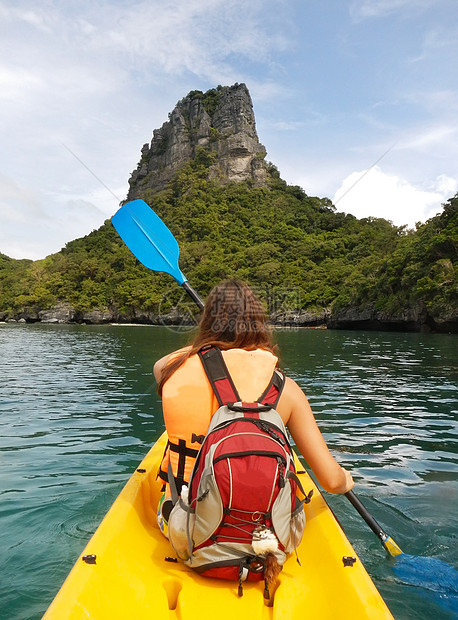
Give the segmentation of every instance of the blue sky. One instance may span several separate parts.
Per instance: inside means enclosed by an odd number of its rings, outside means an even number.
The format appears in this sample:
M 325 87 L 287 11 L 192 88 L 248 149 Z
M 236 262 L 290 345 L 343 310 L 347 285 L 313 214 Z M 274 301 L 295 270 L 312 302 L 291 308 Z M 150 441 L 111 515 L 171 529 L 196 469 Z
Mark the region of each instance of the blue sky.
M 140 149 L 167 118 L 174 105 L 191 90 L 245 82 L 252 95 L 259 138 L 268 150 L 267 159 L 276 165 L 285 181 L 302 186 L 307 194 L 331 198 L 339 211 L 354 213 L 357 217 L 385 217 L 398 225 L 414 226 L 441 211 L 441 204 L 458 191 L 458 3 L 452 0 L 218 0 L 0 0 L 0 251 L 15 258 L 41 258 L 60 249 L 71 240 L 89 233 L 114 213 L 127 191 L 127 182 L 140 157 Z M 105 184 L 99 183 L 69 150 Z

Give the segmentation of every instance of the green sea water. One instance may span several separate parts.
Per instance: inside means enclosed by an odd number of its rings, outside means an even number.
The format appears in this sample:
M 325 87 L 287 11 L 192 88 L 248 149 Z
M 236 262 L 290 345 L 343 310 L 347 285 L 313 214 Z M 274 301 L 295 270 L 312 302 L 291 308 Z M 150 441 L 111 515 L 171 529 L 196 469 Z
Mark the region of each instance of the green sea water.
M 78 556 L 135 467 L 164 428 L 151 370 L 155 359 L 187 342 L 190 335 L 162 327 L 112 326 L 25 325 L 0 323 L 0 618 L 4 620 L 40 619 Z M 274 335 L 280 348 L 282 368 L 300 384 L 308 396 L 325 439 L 340 463 L 351 470 L 356 480 L 356 491 L 376 518 L 407 554 L 435 558 L 457 569 L 456 541 L 458 532 L 457 401 L 458 390 L 457 337 L 446 335 L 308 330 L 280 330 Z M 441 588 L 436 575 L 415 585 L 396 573 L 396 562 L 389 558 L 374 535 L 343 497 L 325 496 L 396 619 L 458 618 L 458 592 Z

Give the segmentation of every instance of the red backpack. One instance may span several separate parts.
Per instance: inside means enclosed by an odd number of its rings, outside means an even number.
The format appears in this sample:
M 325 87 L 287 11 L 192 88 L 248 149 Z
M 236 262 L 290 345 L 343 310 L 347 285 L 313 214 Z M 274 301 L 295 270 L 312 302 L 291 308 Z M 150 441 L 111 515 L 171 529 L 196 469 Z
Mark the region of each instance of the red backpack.
M 171 543 L 179 558 L 196 571 L 207 576 L 239 581 L 239 595 L 243 594 L 242 581 L 264 579 L 266 583 L 265 596 L 269 597 L 268 586 L 286 559 L 286 554 L 295 550 L 301 541 L 305 525 L 304 503 L 310 502 L 311 493 L 306 495 L 295 472 L 294 458 L 283 421 L 275 409 L 285 382 L 284 374 L 276 369 L 268 385 L 255 403 L 242 403 L 220 351 L 217 347 L 206 347 L 198 354 L 220 406 L 213 416 L 197 457 L 188 486 L 183 488 L 179 499 L 173 477 L 169 476 L 174 506 L 169 518 L 168 530 Z M 298 489 L 304 498 L 299 500 Z

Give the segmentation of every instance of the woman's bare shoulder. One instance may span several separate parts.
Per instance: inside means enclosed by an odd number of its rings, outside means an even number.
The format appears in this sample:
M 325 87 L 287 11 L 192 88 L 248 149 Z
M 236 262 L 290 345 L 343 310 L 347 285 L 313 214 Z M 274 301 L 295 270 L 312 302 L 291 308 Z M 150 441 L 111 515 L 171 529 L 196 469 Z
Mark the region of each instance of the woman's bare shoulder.
M 190 350 L 192 346 L 187 346 L 172 352 L 164 356 L 155 362 L 153 369 L 153 371 L 156 381 L 160 381 L 161 376 L 163 370 L 169 361 L 176 356 L 186 352 Z
M 283 395 L 292 400 L 300 402 L 307 399 L 302 389 L 296 381 L 289 377 L 286 377 L 285 383 L 283 391 Z
M 308 409 L 309 405 L 306 396 L 298 384 L 292 379 L 290 377 L 286 377 L 285 384 L 277 408 L 285 424 L 289 424 L 292 415 L 296 412 Z

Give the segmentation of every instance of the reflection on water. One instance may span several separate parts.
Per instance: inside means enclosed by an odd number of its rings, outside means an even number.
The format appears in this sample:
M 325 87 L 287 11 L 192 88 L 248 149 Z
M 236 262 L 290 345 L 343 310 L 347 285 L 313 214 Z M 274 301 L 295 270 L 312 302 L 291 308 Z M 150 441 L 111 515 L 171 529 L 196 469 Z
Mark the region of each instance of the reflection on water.
M 190 336 L 155 327 L 10 325 L 0 324 L 0 350 L 3 379 L 0 386 L 0 546 L 7 558 L 0 569 L 0 618 L 40 618 L 81 550 L 132 471 L 163 428 L 159 402 L 151 373 L 152 363 L 163 354 L 184 344 Z M 361 499 L 406 553 L 440 559 L 456 567 L 457 499 L 456 401 L 458 386 L 454 336 L 304 330 L 291 332 L 283 330 L 276 333 L 283 368 L 300 383 L 309 398 L 323 434 L 340 463 L 353 471 Z M 326 496 L 396 618 L 453 617 L 453 599 L 439 596 L 430 589 L 406 585 L 395 571 L 394 561 L 387 558 L 379 543 L 343 497 Z

